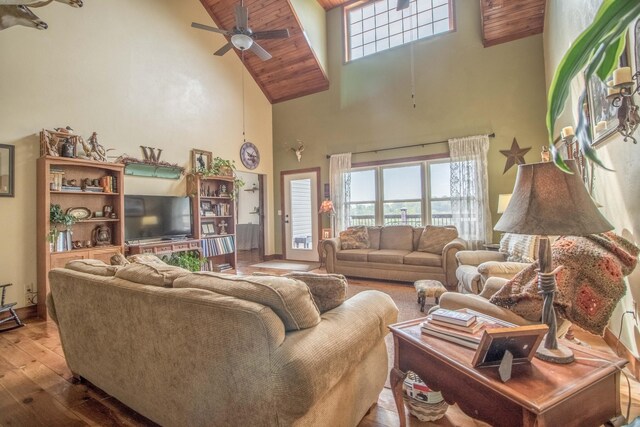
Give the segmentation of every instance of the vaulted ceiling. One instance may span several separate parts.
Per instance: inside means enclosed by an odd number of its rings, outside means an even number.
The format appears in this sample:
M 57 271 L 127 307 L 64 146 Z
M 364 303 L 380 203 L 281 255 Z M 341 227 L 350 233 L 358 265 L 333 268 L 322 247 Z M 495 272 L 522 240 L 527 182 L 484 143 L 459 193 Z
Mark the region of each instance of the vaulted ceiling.
M 289 28 L 290 38 L 281 40 L 259 40 L 260 45 L 274 57 L 264 62 L 251 52 L 244 54 L 245 66 L 271 103 L 275 103 L 326 90 L 329 86 L 329 80 L 305 36 L 299 20 L 289 0 L 244 0 L 244 5 L 249 9 L 249 25 L 254 31 Z M 219 29 L 232 29 L 235 24 L 234 8 L 240 0 L 200 0 Z
M 289 28 L 290 38 L 282 40 L 261 40 L 260 44 L 273 55 L 273 59 L 264 62 L 252 53 L 245 54 L 245 63 L 247 69 L 272 104 L 319 92 L 328 89 L 329 81 L 305 35 L 299 19 L 289 0 L 243 0 L 249 11 L 249 24 L 254 31 Z M 529 36 L 543 31 L 546 0 L 479 0 L 481 5 L 482 35 L 483 45 L 487 47 Z M 235 25 L 234 8 L 240 0 L 200 0 L 218 28 L 231 29 Z M 341 6 L 354 0 L 316 0 L 326 11 Z M 465 7 L 459 3 L 467 0 L 458 0 L 457 7 Z

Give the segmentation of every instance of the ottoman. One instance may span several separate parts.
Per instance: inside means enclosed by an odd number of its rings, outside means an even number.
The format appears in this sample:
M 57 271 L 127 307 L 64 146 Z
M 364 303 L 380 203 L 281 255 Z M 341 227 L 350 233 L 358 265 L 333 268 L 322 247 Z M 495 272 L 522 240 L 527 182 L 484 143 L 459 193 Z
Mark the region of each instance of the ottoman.
M 434 280 L 419 280 L 414 282 L 414 286 L 417 292 L 418 298 L 417 300 L 420 305 L 420 311 L 424 313 L 424 309 L 426 298 L 435 298 L 435 304 L 438 304 L 439 298 L 443 293 L 447 291 L 443 284 L 441 282 Z

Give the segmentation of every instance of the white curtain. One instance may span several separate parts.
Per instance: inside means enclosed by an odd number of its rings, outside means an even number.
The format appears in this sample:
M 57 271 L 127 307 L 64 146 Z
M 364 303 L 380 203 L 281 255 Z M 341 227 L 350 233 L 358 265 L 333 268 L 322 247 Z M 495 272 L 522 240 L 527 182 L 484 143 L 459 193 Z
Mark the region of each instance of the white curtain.
M 330 159 L 330 184 L 331 198 L 336 212 L 334 230 L 334 235 L 347 228 L 349 224 L 349 208 L 351 180 L 350 176 L 351 168 L 351 153 L 340 154 L 332 155 Z
M 489 147 L 489 139 L 487 135 L 450 139 L 449 144 L 451 163 L 451 177 L 450 177 L 453 223 L 458 229 L 460 237 L 466 240 L 469 249 L 482 249 L 482 245 L 492 241 L 492 225 L 489 204 L 488 189 L 487 154 Z

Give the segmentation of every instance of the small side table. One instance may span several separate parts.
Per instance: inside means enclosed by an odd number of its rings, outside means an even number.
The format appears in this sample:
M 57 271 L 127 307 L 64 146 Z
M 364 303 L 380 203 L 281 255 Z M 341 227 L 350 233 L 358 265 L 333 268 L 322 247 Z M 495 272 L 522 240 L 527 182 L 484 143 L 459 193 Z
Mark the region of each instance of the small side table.
M 13 285 L 11 284 L 7 284 L 3 285 L 0 285 L 1 292 L 0 297 L 0 314 L 8 312 L 10 316 L 0 320 L 0 324 L 8 322 L 13 321 L 17 324 L 12 327 L 1 329 L 0 328 L 0 332 L 7 330 L 16 328 L 20 327 L 24 325 L 19 318 L 13 307 L 18 303 L 10 303 L 6 304 L 5 302 L 6 288 Z
M 446 292 L 447 290 L 442 283 L 436 280 L 419 280 L 414 282 L 414 286 L 417 292 L 418 298 L 417 300 L 420 305 L 420 311 L 424 313 L 425 304 L 427 298 L 434 298 L 436 306 L 439 302 L 439 298 L 442 294 Z

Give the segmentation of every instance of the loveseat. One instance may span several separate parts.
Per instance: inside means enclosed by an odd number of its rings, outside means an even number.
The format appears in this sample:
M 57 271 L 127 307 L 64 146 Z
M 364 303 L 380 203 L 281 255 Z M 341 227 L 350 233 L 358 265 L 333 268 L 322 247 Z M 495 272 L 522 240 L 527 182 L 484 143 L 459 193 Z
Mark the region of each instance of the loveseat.
M 50 315 L 58 325 L 64 353 L 70 370 L 155 422 L 167 426 L 355 426 L 377 400 L 388 373 L 387 352 L 384 339 L 388 325 L 397 320 L 397 308 L 389 296 L 378 291 L 364 291 L 343 302 L 346 288 L 324 293 L 329 299 L 318 305 L 315 301 L 322 292 L 312 292 L 305 283 L 294 278 L 261 276 L 234 276 L 212 273 L 190 273 L 185 270 L 156 263 L 136 263 L 115 267 L 93 260 L 80 260 L 49 272 L 51 288 L 47 301 Z
M 456 227 L 415 227 L 403 226 L 366 227 L 367 241 L 364 248 L 356 249 L 344 249 L 344 238 L 338 237 L 321 242 L 326 255 L 326 272 L 343 274 L 347 276 L 397 281 L 413 281 L 427 279 L 438 280 L 450 289 L 454 289 L 457 284 L 455 272 L 457 266 L 456 253 L 466 248 L 465 241 L 457 237 Z M 441 234 L 447 236 L 444 240 L 440 239 Z M 424 247 L 429 250 L 420 250 Z M 436 236 L 430 239 L 430 235 Z

